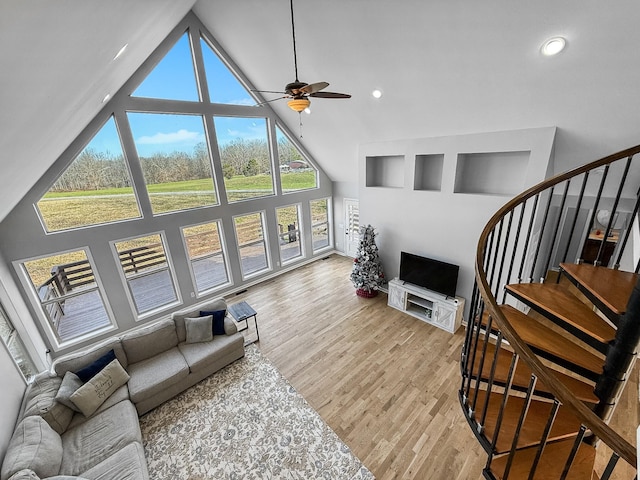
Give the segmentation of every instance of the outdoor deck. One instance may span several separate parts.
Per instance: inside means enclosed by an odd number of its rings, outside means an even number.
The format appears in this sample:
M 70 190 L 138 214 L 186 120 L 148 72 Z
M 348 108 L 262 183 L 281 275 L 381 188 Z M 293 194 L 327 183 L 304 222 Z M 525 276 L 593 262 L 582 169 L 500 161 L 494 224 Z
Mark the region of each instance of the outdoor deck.
M 66 299 L 62 307 L 63 313 L 60 317 L 55 328 L 60 341 L 64 342 L 91 332 L 108 327 L 111 323 L 103 302 L 98 291 L 91 291 Z M 175 302 L 177 298 L 172 278 L 168 270 L 161 270 L 152 274 L 139 277 L 129 281 L 129 286 L 138 314 L 142 314 L 160 306 Z M 228 279 L 221 257 L 207 257 L 193 262 L 193 269 L 198 291 L 204 291 L 226 283 Z M 259 254 L 255 252 L 242 258 L 242 268 L 244 273 L 257 272 L 267 267 L 266 259 L 263 251 Z M 300 254 L 300 243 L 296 241 L 282 245 L 281 256 L 282 262 L 294 258 Z M 320 239 L 320 245 L 327 242 Z

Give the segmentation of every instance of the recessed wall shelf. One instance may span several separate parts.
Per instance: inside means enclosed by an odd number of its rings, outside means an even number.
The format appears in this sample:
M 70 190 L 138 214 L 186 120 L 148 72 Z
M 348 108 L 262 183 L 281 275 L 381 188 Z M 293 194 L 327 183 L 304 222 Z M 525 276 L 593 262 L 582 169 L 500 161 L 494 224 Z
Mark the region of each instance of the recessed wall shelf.
M 444 160 L 444 154 L 422 154 L 415 156 L 414 190 L 433 191 L 441 191 L 443 166 Z
M 366 187 L 379 187 L 404 188 L 404 163 L 405 159 L 404 155 L 390 155 L 386 156 L 366 156 Z
M 454 193 L 467 193 L 501 195 L 515 195 L 523 190 L 531 151 L 513 151 L 512 152 L 458 153 L 455 180 Z

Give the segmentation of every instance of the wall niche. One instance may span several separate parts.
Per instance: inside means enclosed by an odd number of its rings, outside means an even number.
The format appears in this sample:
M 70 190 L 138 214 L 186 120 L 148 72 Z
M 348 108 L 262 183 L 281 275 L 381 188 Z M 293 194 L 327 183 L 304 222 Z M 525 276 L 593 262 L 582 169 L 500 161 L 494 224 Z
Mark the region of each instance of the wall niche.
M 387 155 L 383 156 L 366 156 L 366 187 L 404 188 L 404 165 L 405 159 L 404 155 Z
M 425 191 L 441 191 L 443 166 L 444 162 L 444 154 L 420 154 L 415 156 L 414 186 L 414 190 Z
M 457 160 L 454 193 L 486 194 L 511 196 L 522 192 L 524 188 L 530 155 L 530 151 L 509 151 L 507 152 L 468 153 L 458 153 Z

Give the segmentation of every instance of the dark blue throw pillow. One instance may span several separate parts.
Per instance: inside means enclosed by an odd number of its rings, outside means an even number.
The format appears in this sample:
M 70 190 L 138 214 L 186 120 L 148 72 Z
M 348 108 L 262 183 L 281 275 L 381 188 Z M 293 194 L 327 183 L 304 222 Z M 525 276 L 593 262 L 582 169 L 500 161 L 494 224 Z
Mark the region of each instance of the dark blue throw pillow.
M 116 357 L 113 348 L 92 363 L 81 369 L 75 372 L 82 382 L 86 382 L 92 378 L 111 362 L 116 359 Z
M 220 310 L 218 311 L 200 311 L 199 314 L 201 316 L 206 316 L 213 315 L 212 330 L 213 335 L 225 335 L 224 324 L 224 319 L 226 315 L 226 310 Z

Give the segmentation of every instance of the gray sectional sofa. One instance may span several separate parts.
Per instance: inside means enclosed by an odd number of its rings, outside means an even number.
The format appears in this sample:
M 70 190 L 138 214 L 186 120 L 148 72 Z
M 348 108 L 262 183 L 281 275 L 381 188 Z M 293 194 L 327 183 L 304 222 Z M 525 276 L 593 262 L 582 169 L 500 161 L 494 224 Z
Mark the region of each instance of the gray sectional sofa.
M 129 332 L 81 352 L 59 358 L 53 363 L 51 371 L 40 373 L 27 388 L 15 428 L 0 471 L 0 480 L 75 479 L 100 480 L 136 480 L 149 478 L 138 417 L 149 411 L 232 362 L 244 356 L 244 339 L 231 319 L 220 312 L 227 309 L 225 301 L 221 298 L 197 308 L 174 313 L 171 317 Z M 217 312 L 210 320 L 202 312 Z

